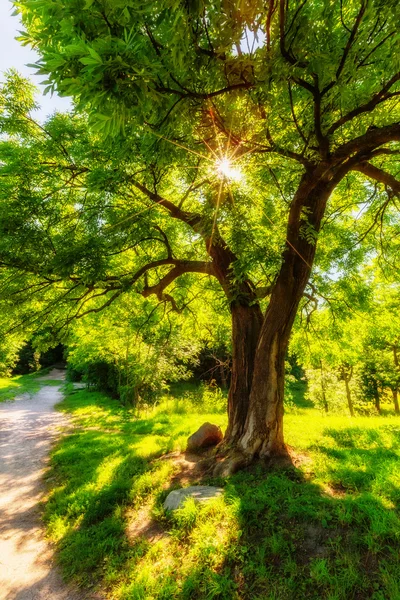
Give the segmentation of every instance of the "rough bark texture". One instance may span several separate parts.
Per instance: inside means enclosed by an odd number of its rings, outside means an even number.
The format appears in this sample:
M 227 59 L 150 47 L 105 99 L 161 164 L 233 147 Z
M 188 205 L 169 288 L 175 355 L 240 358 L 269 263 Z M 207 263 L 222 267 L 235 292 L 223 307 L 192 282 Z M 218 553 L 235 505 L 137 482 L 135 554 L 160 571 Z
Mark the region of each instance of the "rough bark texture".
M 285 358 L 291 331 L 299 304 L 309 277 L 316 250 L 316 239 L 312 240 L 306 235 L 307 230 L 316 234 L 319 230 L 327 201 L 332 190 L 332 174 L 325 168 L 320 171 L 317 167 L 315 172 L 305 174 L 292 203 L 289 216 L 286 247 L 281 268 L 271 294 L 269 303 L 262 326 L 255 356 L 253 378 L 246 421 L 243 434 L 239 440 L 238 445 L 242 452 L 249 457 L 267 457 L 285 454 L 285 447 L 283 433 L 283 415 Z
M 262 323 L 262 313 L 258 304 L 251 306 L 234 303 L 231 308 L 232 322 L 232 367 L 231 382 L 228 399 L 228 428 L 225 435 L 227 444 L 233 444 L 243 435 L 249 404 L 249 400 L 253 377 L 255 354 Z

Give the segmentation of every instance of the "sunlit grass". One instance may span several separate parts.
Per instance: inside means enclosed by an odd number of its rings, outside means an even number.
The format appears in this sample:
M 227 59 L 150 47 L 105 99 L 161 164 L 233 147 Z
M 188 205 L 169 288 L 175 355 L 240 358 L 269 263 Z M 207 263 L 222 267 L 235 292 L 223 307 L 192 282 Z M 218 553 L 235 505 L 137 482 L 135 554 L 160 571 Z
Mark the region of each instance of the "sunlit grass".
M 44 385 L 60 385 L 60 381 L 48 380 L 38 380 L 38 377 L 45 376 L 49 370 L 45 368 L 45 370 L 30 374 L 16 376 L 12 378 L 0 378 L 0 402 L 11 401 L 17 396 L 24 394 L 29 394 L 31 395 L 35 393 Z
M 198 390 L 185 385 L 139 418 L 118 403 L 98 393 L 82 390 L 67 397 L 59 407 L 71 415 L 75 429 L 71 435 L 63 438 L 52 453 L 51 484 L 45 515 L 49 535 L 58 545 L 58 557 L 65 575 L 83 585 L 98 585 L 114 600 L 181 599 L 266 600 L 370 598 L 374 600 L 398 600 L 400 596 L 397 558 L 400 550 L 400 523 L 398 511 L 400 496 L 399 452 L 400 422 L 395 416 L 367 417 L 326 416 L 304 403 L 300 391 L 285 419 L 286 438 L 301 460 L 297 467 L 268 471 L 256 467 L 225 479 L 209 479 L 208 483 L 225 486 L 225 496 L 201 507 L 189 502 L 173 515 L 165 515 L 162 505 L 178 468 L 172 462 L 158 459 L 164 453 L 184 449 L 187 437 L 206 420 L 225 426 L 226 418 L 222 412 L 202 413 Z M 129 527 L 137 519 L 156 529 L 150 536 L 129 534 Z M 207 411 L 211 399 L 206 398 Z

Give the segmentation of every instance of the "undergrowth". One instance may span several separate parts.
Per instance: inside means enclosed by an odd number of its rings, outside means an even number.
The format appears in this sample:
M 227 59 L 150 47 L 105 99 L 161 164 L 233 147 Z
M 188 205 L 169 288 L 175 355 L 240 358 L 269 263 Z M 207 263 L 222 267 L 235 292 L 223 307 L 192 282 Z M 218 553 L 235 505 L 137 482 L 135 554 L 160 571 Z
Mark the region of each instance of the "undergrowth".
M 188 385 L 139 418 L 113 400 L 99 393 L 82 390 L 67 395 L 59 407 L 71 416 L 73 429 L 55 446 L 48 475 L 51 488 L 43 511 L 49 537 L 57 543 L 59 561 L 65 576 L 84 587 L 97 586 L 115 600 L 175 599 L 266 600 L 320 599 L 339 600 L 346 599 L 400 600 L 400 580 L 398 566 L 400 543 L 399 501 L 400 497 L 399 447 L 400 421 L 395 416 L 353 418 L 322 415 L 302 400 L 299 390 L 292 394 L 292 405 L 285 419 L 286 439 L 300 458 L 298 466 L 267 472 L 258 466 L 225 479 L 211 479 L 204 482 L 224 486 L 224 496 L 200 508 L 190 501 L 172 515 L 165 514 L 162 505 L 179 467 L 174 462 L 160 459 L 163 454 L 184 448 L 187 436 L 206 420 L 225 426 L 227 417 L 220 413 L 202 413 L 199 401 L 190 397 Z M 138 519 L 142 521 L 141 535 L 131 535 L 132 526 Z

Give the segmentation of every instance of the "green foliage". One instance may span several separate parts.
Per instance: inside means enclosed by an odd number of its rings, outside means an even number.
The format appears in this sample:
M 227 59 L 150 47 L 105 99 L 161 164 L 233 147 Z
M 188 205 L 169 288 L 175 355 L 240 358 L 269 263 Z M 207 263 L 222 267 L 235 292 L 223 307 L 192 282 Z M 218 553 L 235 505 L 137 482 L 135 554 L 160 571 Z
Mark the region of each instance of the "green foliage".
M 33 345 L 31 341 L 28 341 L 19 349 L 18 354 L 15 359 L 15 363 L 12 370 L 13 375 L 21 374 L 25 374 L 36 371 L 63 362 L 63 347 L 60 345 L 54 348 L 51 348 L 44 352 L 38 351 Z
M 382 270 L 372 262 L 363 274 L 362 281 L 369 286 L 370 292 L 368 300 L 355 310 L 350 304 L 346 313 L 340 312 L 324 297 L 317 301 L 310 319 L 305 323 L 298 322 L 292 341 L 292 347 L 302 358 L 302 362 L 306 369 L 308 384 L 307 397 L 322 409 L 343 412 L 348 401 L 347 392 L 351 395 L 354 409 L 362 413 L 368 413 L 380 408 L 381 403 L 386 411 L 393 402 L 393 395 L 398 391 L 400 383 L 400 370 L 398 356 L 399 333 L 400 329 L 399 314 L 399 290 L 397 281 L 382 281 Z
M 199 386 L 192 383 L 185 384 L 179 383 L 171 386 L 171 392 L 173 395 L 173 411 L 177 414 L 198 414 L 210 412 L 225 415 L 227 411 L 227 391 L 220 388 L 213 382 L 210 384 L 202 382 Z M 164 405 L 168 411 L 170 400 L 166 400 Z
M 127 295 L 119 300 L 105 313 L 89 315 L 74 325 L 69 339 L 68 356 L 69 368 L 80 374 L 89 387 L 110 393 L 115 397 L 120 397 L 124 404 L 135 407 L 156 402 L 163 390 L 172 382 L 190 377 L 190 365 L 195 362 L 199 347 L 198 343 L 186 324 L 172 314 L 167 322 L 157 311 L 157 304 L 141 299 L 137 295 Z
M 42 125 L 33 119 L 34 91 L 14 72 L 9 73 L 1 88 L 0 300 L 6 318 L 1 318 L 0 335 L 20 331 L 27 338 L 37 331 L 38 348 L 47 348 L 57 340 L 68 342 L 71 367 L 84 372 L 88 382 L 113 391 L 129 404 L 149 406 L 169 382 L 186 377 L 202 346 L 229 348 L 226 332 L 229 309 L 255 307 L 269 335 L 278 331 L 284 352 L 299 302 L 307 330 L 314 316 L 315 334 L 306 335 L 301 323 L 292 347 L 314 377 L 326 364 L 329 382 L 320 377 L 322 405 L 329 410 L 328 390 L 338 403 L 335 376 L 352 413 L 367 346 L 385 357 L 373 357 L 383 387 L 397 394 L 398 364 L 389 365 L 388 352 L 397 345 L 396 328 L 386 319 L 381 332 L 365 326 L 363 318 L 369 309 L 375 322 L 383 305 L 381 279 L 387 277 L 387 265 L 375 281 L 376 263 L 399 264 L 399 225 L 396 202 L 400 190 L 395 159 L 399 151 L 399 7 L 394 1 L 304 2 L 244 3 L 240 0 L 213 3 L 154 0 L 140 2 L 21 0 L 14 3 L 25 28 L 20 40 L 39 50 L 38 71 L 46 77 L 47 90 L 73 96 L 77 110 L 67 115 L 53 115 Z M 265 346 L 258 344 L 256 365 L 266 365 L 271 357 L 257 355 Z M 398 284 L 391 280 L 394 293 L 387 315 L 394 313 Z M 309 385 L 316 402 L 316 386 Z
M 11 335 L 1 341 L 0 346 L 0 376 L 6 377 L 10 375 L 18 360 L 19 352 L 23 345 L 23 340 L 20 339 L 20 336 L 11 336 Z
M 153 293 L 187 315 L 193 298 L 200 297 L 219 311 L 227 308 L 215 281 L 196 283 L 192 271 L 180 273 L 176 287 L 157 287 L 177 261 L 206 261 L 209 234 L 231 249 L 229 301 L 241 299 L 240 283 L 251 281 L 264 289 L 274 281 L 281 266 L 290 204 L 307 169 L 311 172 L 324 157 L 375 130 L 398 123 L 397 35 L 398 9 L 395 3 L 385 4 L 385 22 L 380 28 L 381 0 L 371 0 L 367 8 L 352 0 L 344 7 L 339 3 L 307 2 L 299 8 L 291 1 L 271 13 L 259 0 L 248 7 L 241 1 L 211 4 L 162 0 L 118 2 L 54 2 L 50 0 L 21 0 L 14 3 L 26 29 L 19 39 L 39 51 L 38 70 L 45 77 L 48 90 L 74 97 L 77 107 L 75 115 L 55 115 L 39 127 L 31 116 L 35 105 L 32 89 L 14 73 L 10 73 L 2 89 L 0 110 L 4 136 L 0 149 L 2 169 L 0 253 L 4 265 L 18 270 L 18 275 L 1 296 L 15 323 L 35 330 L 38 321 L 45 321 L 49 336 L 64 337 L 70 320 L 89 310 L 99 310 L 128 290 Z M 355 166 L 332 192 L 321 228 L 307 201 L 298 210 L 300 242 L 314 247 L 318 238 L 315 279 L 323 294 L 329 286 L 329 270 L 355 276 L 361 262 L 380 246 L 375 227 L 379 221 L 392 241 L 384 251 L 398 256 L 396 212 L 383 187 L 371 185 Z M 398 142 L 395 134 L 370 158 L 394 176 Z M 244 177 L 235 182 L 217 172 L 219 161 L 232 155 Z M 343 296 L 360 296 L 360 285 L 354 290 L 348 277 L 342 278 Z

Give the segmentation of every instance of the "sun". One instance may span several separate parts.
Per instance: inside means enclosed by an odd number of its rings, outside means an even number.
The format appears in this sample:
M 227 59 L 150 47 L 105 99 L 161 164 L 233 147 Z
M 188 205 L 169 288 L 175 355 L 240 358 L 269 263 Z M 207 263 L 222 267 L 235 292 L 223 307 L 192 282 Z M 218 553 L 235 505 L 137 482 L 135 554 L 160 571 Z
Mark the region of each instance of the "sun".
M 235 166 L 231 160 L 227 156 L 217 160 L 216 163 L 216 169 L 219 176 L 228 180 L 239 182 L 243 179 L 243 174 L 239 168 Z

